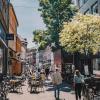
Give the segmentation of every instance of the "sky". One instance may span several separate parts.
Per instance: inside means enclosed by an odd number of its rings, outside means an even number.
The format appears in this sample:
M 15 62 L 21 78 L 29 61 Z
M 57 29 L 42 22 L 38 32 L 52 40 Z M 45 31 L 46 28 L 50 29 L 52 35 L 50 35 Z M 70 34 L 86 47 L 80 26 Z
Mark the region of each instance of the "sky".
M 33 31 L 37 29 L 46 29 L 45 24 L 44 25 L 41 15 L 40 17 L 40 13 L 39 10 L 38 12 L 39 4 L 38 0 L 11 0 L 9 1 L 13 4 L 14 8 L 18 21 L 19 24 L 17 32 L 21 37 L 26 38 L 27 38 L 28 42 L 28 48 L 30 48 L 34 46 L 34 43 L 32 43 L 33 35 Z

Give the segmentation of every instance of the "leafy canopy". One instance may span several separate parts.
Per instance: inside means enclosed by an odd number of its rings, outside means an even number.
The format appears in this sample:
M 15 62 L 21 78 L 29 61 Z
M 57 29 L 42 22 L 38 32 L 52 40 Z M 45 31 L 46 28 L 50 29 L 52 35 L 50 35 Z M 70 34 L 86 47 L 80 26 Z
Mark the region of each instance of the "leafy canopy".
M 99 52 L 97 51 L 100 50 L 100 16 L 88 15 L 83 15 L 78 13 L 73 19 L 71 22 L 65 22 L 63 26 L 64 27 L 60 34 L 60 40 L 61 46 L 63 46 L 66 51 L 70 52 L 74 53 L 72 52 L 77 52 L 77 51 L 82 53 L 86 53 L 87 51 L 93 53 Z
M 34 36 L 33 41 L 39 44 L 40 48 L 39 46 L 39 49 L 44 49 L 46 47 L 50 40 L 49 37 L 48 31 L 44 30 L 46 31 L 42 30 L 35 30 L 34 32 L 33 30 L 33 34 Z
M 75 13 L 76 9 L 75 8 L 71 3 L 71 0 L 39 0 L 40 6 L 39 12 L 40 10 L 41 14 L 42 18 L 43 16 L 43 20 L 46 25 L 46 26 L 48 29 L 48 31 L 51 37 L 51 41 L 53 44 L 54 42 L 56 46 L 59 46 L 59 33 L 61 32 L 63 24 L 63 22 L 71 20 L 70 19 Z

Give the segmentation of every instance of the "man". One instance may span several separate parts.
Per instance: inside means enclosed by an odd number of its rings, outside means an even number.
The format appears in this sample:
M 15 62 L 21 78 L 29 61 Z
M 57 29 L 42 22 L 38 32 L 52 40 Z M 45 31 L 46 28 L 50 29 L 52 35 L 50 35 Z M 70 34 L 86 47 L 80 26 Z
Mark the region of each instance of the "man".
M 54 90 L 54 95 L 56 100 L 61 100 L 59 99 L 60 91 L 60 86 L 62 82 L 62 79 L 61 74 L 57 68 L 56 70 L 52 75 L 52 82 L 54 86 L 55 92 Z

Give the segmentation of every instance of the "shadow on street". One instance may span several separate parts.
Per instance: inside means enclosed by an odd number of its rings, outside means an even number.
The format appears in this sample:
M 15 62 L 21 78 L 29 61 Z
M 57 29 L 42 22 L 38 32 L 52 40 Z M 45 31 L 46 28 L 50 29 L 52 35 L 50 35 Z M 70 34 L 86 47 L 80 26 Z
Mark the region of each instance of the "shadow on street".
M 70 86 L 69 84 L 64 82 L 64 83 L 61 84 L 60 91 L 67 92 L 71 92 L 72 90 L 71 84 Z M 54 91 L 54 88 L 52 84 L 48 84 L 47 86 L 47 90 L 45 91 Z

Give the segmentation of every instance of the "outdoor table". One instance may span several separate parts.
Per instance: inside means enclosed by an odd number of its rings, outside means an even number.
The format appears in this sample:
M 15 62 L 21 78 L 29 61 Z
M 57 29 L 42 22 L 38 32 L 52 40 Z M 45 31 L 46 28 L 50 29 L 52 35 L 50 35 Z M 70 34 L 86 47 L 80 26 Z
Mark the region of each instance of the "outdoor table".
M 39 80 L 33 79 L 31 81 L 31 92 L 34 92 L 32 91 L 37 92 L 37 88 L 39 87 Z
M 14 93 L 16 90 L 16 86 L 19 81 L 18 79 L 12 79 L 11 78 L 10 83 L 12 87 Z

